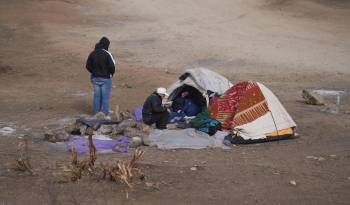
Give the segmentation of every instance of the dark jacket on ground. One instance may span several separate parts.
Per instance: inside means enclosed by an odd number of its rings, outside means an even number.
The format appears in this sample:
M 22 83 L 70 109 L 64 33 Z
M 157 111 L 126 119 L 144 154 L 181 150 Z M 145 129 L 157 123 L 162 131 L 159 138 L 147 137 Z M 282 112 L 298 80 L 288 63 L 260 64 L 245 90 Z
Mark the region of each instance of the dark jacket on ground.
M 115 71 L 115 62 L 112 56 L 108 51 L 109 44 L 110 44 L 109 40 L 105 37 L 103 37 L 95 46 L 95 50 L 91 52 L 89 56 L 88 57 L 86 64 L 86 68 L 92 75 L 92 77 L 95 77 L 110 78 L 114 75 Z
M 162 100 L 160 96 L 155 92 L 148 97 L 144 103 L 142 113 L 144 121 L 145 120 L 150 119 L 152 116 L 152 114 L 159 114 L 167 111 L 167 109 L 166 108 L 162 106 Z

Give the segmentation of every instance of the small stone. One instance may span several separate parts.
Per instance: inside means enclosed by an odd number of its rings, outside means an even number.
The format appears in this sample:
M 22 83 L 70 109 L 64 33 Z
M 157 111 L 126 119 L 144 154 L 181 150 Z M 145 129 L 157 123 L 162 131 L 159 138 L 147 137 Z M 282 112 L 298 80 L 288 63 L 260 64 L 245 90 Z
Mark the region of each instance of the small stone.
M 3 135 L 9 135 L 15 132 L 16 130 L 14 128 L 8 127 L 4 127 L 0 129 L 0 134 Z
M 143 143 L 141 138 L 139 137 L 132 137 L 131 143 L 130 143 L 129 147 L 131 148 L 135 148 L 141 146 L 142 144 Z
M 70 137 L 70 135 L 64 130 L 66 129 L 60 129 L 58 130 L 51 130 L 46 133 L 45 132 L 44 139 L 46 140 L 53 143 L 60 142 L 68 141 Z
M 131 119 L 128 119 L 124 120 L 117 126 L 125 128 L 130 127 L 134 128 L 137 127 L 137 123 L 133 120 Z
M 197 171 L 197 167 L 195 166 L 193 167 L 191 167 L 190 170 L 193 171 Z
M 146 190 L 149 191 L 159 191 L 160 190 L 159 185 L 159 183 L 153 183 L 147 182 L 145 183 L 146 187 Z
M 105 119 L 105 114 L 103 112 L 99 112 L 95 114 L 95 116 L 96 118 L 101 120 Z
M 81 125 L 79 128 L 79 130 L 81 135 L 85 135 L 88 127 L 86 126 L 88 125 Z
M 146 124 L 142 123 L 141 127 L 143 128 L 141 128 L 143 132 L 148 134 L 152 131 L 152 127 Z
M 176 124 L 172 123 L 174 124 L 169 124 L 167 125 L 167 129 L 176 130 L 177 128 L 177 124 Z
M 324 161 L 325 159 L 326 158 L 320 157 L 318 157 L 318 161 Z
M 280 173 L 278 172 L 273 172 L 274 175 L 280 175 Z
M 120 112 L 120 117 L 121 119 L 119 120 L 128 120 L 132 119 L 132 115 L 130 111 L 126 110 L 128 111 L 124 111 Z
M 290 183 L 291 185 L 296 186 L 297 184 L 295 180 L 291 180 Z
M 142 139 L 143 139 L 148 136 L 147 134 L 136 128 L 133 128 L 129 127 L 124 131 L 124 135 L 130 138 L 137 137 L 141 138 Z
M 331 156 L 329 157 L 335 158 L 337 156 L 334 154 L 328 156 Z
M 126 83 L 122 83 L 122 85 L 121 86 L 125 88 L 132 88 L 132 86 Z
M 315 105 L 324 105 L 325 103 L 325 102 L 322 96 L 312 91 L 313 90 L 304 89 L 302 92 L 302 97 L 306 100 L 304 101 L 308 104 Z
M 111 134 L 113 130 L 113 126 L 111 125 L 101 125 L 98 131 L 102 134 L 106 135 Z

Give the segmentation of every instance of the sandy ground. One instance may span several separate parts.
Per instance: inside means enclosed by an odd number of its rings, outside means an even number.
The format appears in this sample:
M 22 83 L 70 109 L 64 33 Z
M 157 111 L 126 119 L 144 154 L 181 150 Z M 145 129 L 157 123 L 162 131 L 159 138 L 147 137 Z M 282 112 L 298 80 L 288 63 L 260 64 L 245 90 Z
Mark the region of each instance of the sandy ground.
M 304 104 L 301 100 L 301 90 L 305 88 L 319 88 L 349 91 L 350 83 L 350 3 L 345 0 L 272 0 L 245 1 L 241 0 L 145 0 L 141 1 L 111 0 L 14 0 L 0 2 L 0 127 L 11 126 L 18 130 L 11 136 L 0 136 L 0 204 L 200 204 L 348 204 L 350 199 L 350 114 L 350 101 L 348 96 L 342 97 L 339 115 L 320 112 L 321 108 Z M 185 68 L 204 66 L 223 74 L 233 82 L 249 79 L 264 83 L 278 96 L 298 125 L 300 139 L 253 145 L 237 146 L 228 151 L 212 149 L 196 151 L 190 150 L 162 151 L 152 148 L 145 147 L 146 153 L 143 162 L 148 182 L 159 183 L 159 190 L 149 191 L 141 183 L 132 190 L 123 185 L 86 179 L 76 183 L 57 184 L 56 176 L 60 171 L 60 165 L 69 162 L 70 155 L 49 145 L 42 139 L 45 128 L 81 114 L 91 114 L 91 87 L 88 74 L 84 67 L 86 58 L 96 42 L 104 34 L 111 39 L 110 51 L 118 58 L 118 71 L 114 78 L 111 105 L 119 104 L 122 109 L 130 109 L 142 103 L 144 99 L 154 88 L 171 84 Z M 10 170 L 16 156 L 16 146 L 22 135 L 30 140 L 32 163 L 38 175 L 32 176 L 17 173 Z M 117 154 L 97 156 L 100 161 L 109 161 L 125 157 Z M 308 159 L 307 156 L 324 157 L 321 161 Z M 200 167 L 196 172 L 189 169 L 196 164 Z M 297 186 L 290 185 L 290 180 L 296 180 Z

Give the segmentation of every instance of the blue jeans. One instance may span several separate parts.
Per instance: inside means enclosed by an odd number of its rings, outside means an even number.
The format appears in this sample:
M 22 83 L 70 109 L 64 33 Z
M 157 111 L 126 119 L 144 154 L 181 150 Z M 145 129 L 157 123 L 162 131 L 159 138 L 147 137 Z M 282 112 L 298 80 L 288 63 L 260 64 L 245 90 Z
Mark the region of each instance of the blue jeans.
M 110 79 L 103 78 L 97 77 L 91 77 L 91 81 L 93 85 L 94 92 L 93 99 L 93 108 L 95 113 L 101 112 L 101 111 L 107 116 L 109 113 L 109 99 L 111 91 L 112 84 L 112 80 Z

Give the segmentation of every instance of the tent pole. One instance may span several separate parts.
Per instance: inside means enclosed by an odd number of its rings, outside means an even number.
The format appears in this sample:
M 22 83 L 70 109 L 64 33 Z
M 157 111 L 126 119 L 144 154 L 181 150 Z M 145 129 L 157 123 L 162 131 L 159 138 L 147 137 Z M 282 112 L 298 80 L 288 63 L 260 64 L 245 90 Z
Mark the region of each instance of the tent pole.
M 278 130 L 275 120 L 271 111 L 269 110 L 270 113 L 274 123 L 276 129 L 277 135 L 278 137 L 279 135 Z

